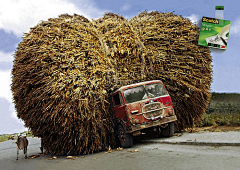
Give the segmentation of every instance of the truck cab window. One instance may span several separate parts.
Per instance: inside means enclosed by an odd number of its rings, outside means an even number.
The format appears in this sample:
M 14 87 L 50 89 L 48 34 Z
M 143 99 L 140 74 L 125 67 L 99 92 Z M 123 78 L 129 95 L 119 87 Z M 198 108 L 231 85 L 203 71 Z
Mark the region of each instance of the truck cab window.
M 163 84 L 159 83 L 155 83 L 153 84 L 148 84 L 145 86 L 146 90 L 148 93 L 149 97 L 159 97 L 165 95 L 167 95 L 167 92 L 164 87 Z
M 147 99 L 147 95 L 146 92 L 144 88 L 144 86 L 136 86 L 138 87 L 134 87 L 129 89 L 124 90 L 123 93 L 125 99 L 127 103 L 132 103 L 137 101 L 141 101 L 142 100 Z

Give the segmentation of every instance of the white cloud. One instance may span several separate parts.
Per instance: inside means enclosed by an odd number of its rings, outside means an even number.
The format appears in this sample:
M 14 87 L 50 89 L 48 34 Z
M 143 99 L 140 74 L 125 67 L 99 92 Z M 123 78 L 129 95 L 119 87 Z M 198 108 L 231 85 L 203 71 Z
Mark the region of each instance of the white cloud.
M 24 34 L 23 33 L 29 32 L 30 28 L 35 26 L 42 20 L 46 20 L 49 18 L 53 18 L 57 17 L 61 14 L 66 13 L 71 14 L 71 15 L 75 13 L 86 17 L 90 19 L 101 16 L 104 12 L 95 7 L 94 3 L 91 0 L 87 2 L 83 0 L 76 1 L 79 3 L 79 7 L 75 4 L 69 0 L 30 0 L 32 1 L 26 0 L 8 0 L 6 1 L 1 1 L 0 10 L 0 29 L 4 29 L 8 33 L 12 32 L 16 35 L 20 37 Z
M 0 52 L 0 62 L 12 62 L 13 60 L 13 58 L 12 53 L 5 53 L 1 51 Z
M 190 14 L 192 15 L 185 17 L 191 20 L 190 21 L 193 23 L 197 23 L 196 24 L 199 22 L 200 18 L 199 16 L 195 14 Z
M 239 18 L 233 22 L 232 21 L 232 25 L 230 29 L 230 34 L 236 34 L 240 35 L 240 18 Z
M 15 111 L 13 102 L 12 98 L 11 85 L 11 70 L 6 70 L 8 71 L 0 71 L 0 98 L 4 98 L 7 99 L 8 102 L 12 104 L 9 105 L 9 111 L 11 112 L 11 116 L 14 118 L 17 118 Z
M 121 11 L 128 11 L 131 7 L 132 6 L 128 3 L 124 4 L 121 8 Z
M 9 111 L 11 114 L 10 116 L 13 118 L 17 119 L 18 122 L 22 124 L 24 123 L 18 119 L 17 116 L 14 106 L 12 98 L 11 85 L 11 70 L 6 70 L 8 71 L 0 71 L 0 98 L 2 98 L 6 99 L 9 103 Z
M 0 98 L 4 98 L 7 99 L 8 102 L 12 104 L 9 105 L 9 111 L 11 111 L 11 115 L 13 118 L 17 118 L 15 111 L 13 102 L 12 98 L 11 85 L 11 70 L 6 70 L 8 71 L 0 71 Z
M 10 84 L 11 84 L 11 70 L 6 70 L 8 71 L 0 71 L 0 97 L 6 98 L 8 101 L 12 103 L 12 96 Z

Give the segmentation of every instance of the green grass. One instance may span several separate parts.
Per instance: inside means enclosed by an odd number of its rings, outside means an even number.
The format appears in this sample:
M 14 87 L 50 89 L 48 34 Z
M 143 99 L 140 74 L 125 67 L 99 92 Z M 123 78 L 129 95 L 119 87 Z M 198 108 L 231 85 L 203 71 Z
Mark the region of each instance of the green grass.
M 240 94 L 234 93 L 212 93 L 212 97 L 210 101 L 209 106 L 206 112 L 207 113 L 204 113 L 202 117 L 202 121 L 197 125 L 202 126 L 211 126 L 215 125 L 222 126 L 240 126 Z
M 224 114 L 220 113 L 212 114 L 208 114 L 204 113 L 202 117 L 202 119 L 200 123 L 197 125 L 201 127 L 210 126 L 216 126 L 214 125 L 223 126 L 240 126 L 240 114 Z
M 2 142 L 8 140 L 9 140 L 9 135 L 1 135 L 0 138 L 0 142 Z
M 15 139 L 13 138 L 19 134 L 17 133 L 13 134 L 10 134 L 0 135 L 0 142 L 4 142 L 5 141 Z M 34 137 L 34 134 L 33 136 L 31 132 L 23 132 L 20 134 L 25 135 L 27 134 L 27 137 Z

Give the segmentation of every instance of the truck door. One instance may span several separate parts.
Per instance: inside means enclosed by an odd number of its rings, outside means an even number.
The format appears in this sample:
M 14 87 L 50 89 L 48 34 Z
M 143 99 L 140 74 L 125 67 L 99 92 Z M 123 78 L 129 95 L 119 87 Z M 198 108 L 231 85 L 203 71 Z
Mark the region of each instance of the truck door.
M 122 97 L 120 93 L 121 92 L 118 92 L 112 95 L 112 106 L 113 104 L 112 108 L 113 114 L 114 117 L 122 119 L 123 121 L 127 121 L 127 116 L 125 108 L 126 107 L 123 102 Z

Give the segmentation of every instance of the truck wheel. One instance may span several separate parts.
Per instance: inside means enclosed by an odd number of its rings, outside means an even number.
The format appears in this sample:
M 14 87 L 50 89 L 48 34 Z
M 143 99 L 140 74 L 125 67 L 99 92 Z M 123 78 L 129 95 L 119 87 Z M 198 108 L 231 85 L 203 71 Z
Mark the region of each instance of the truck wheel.
M 169 125 L 165 128 L 161 128 L 161 136 L 166 137 L 172 137 L 174 134 L 174 122 L 171 122 L 167 124 Z
M 123 125 L 118 125 L 118 137 L 119 143 L 121 147 L 126 148 L 131 147 L 133 144 L 133 138 L 131 134 L 125 133 L 125 131 L 123 127 L 121 126 Z

